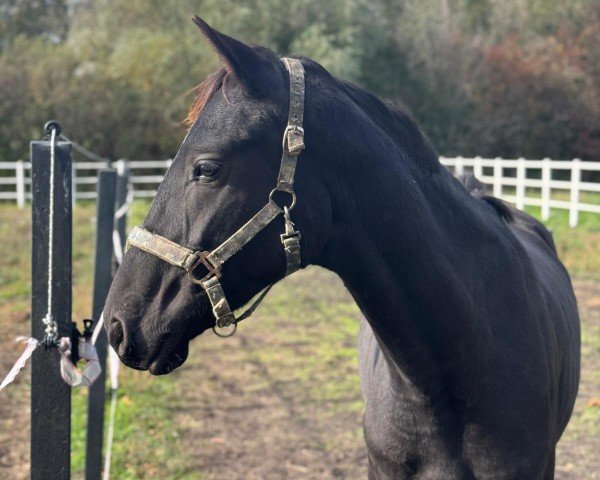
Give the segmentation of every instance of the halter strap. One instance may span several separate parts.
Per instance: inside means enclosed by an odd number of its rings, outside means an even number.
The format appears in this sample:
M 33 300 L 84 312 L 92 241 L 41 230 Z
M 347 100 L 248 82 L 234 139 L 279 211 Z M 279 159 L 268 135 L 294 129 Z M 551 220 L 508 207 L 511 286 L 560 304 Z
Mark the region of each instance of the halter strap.
M 194 251 L 179 245 L 164 237 L 150 232 L 142 227 L 134 227 L 127 240 L 127 245 L 126 250 L 133 246 L 156 256 L 170 264 L 188 271 L 197 263 L 199 256 Z
M 268 200 L 270 201 L 247 222 L 231 236 L 209 254 L 206 258 L 215 268 L 219 268 L 230 258 L 239 251 L 253 238 L 272 221 L 284 211 L 272 200 Z
M 286 276 L 296 271 L 301 267 L 300 231 L 296 231 L 290 217 L 290 211 L 295 206 L 296 198 L 293 189 L 297 158 L 305 147 L 303 124 L 305 89 L 305 79 L 303 66 L 299 60 L 286 57 L 282 59 L 289 73 L 290 95 L 288 122 L 283 135 L 282 148 L 283 152 L 276 186 L 270 194 L 268 203 L 231 236 L 211 252 L 194 251 L 157 234 L 152 233 L 141 227 L 135 227 L 128 238 L 127 247 L 134 246 L 186 271 L 193 282 L 201 285 L 206 292 L 216 319 L 216 326 L 222 328 L 234 325 L 251 315 L 265 297 L 272 285 L 263 290 L 254 303 L 238 318 L 233 314 L 219 280 L 223 264 L 241 249 L 280 214 L 284 215 L 285 232 L 280 236 L 286 257 Z M 290 205 L 281 207 L 272 199 L 276 192 L 284 192 L 292 197 Z M 206 269 L 206 274 L 201 278 L 194 272 L 201 266 Z

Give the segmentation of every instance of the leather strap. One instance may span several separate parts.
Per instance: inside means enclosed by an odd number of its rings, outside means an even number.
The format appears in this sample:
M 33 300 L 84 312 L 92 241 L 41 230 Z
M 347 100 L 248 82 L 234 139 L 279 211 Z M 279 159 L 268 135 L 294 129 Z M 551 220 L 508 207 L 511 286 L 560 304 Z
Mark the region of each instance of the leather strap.
M 289 72 L 290 92 L 290 100 L 288 116 L 288 124 L 284 133 L 283 140 L 283 152 L 277 184 L 275 190 L 293 193 L 293 186 L 297 162 L 297 158 L 305 147 L 304 140 L 303 120 L 305 88 L 304 70 L 300 61 L 295 59 L 285 58 L 283 60 Z
M 221 285 L 217 277 L 213 277 L 202 283 L 202 285 L 206 292 L 211 304 L 213 313 L 216 319 L 216 326 L 220 328 L 224 328 L 236 323 L 236 319 L 230 308 Z
M 271 199 L 267 204 L 230 237 L 210 253 L 206 258 L 215 268 L 219 268 L 230 258 L 239 251 L 262 230 L 272 221 L 284 211 Z
M 304 110 L 305 84 L 304 70 L 300 60 L 284 57 L 283 61 L 289 73 L 290 91 L 290 100 L 288 114 L 288 123 L 284 133 L 283 144 L 283 151 L 286 156 L 297 157 L 304 148 L 304 131 L 302 127 Z
M 144 228 L 136 226 L 129 235 L 127 242 L 126 251 L 132 246 L 136 247 L 146 252 L 154 255 L 171 264 L 184 270 L 189 271 L 198 260 L 198 254 L 191 250 L 161 236 L 150 232 Z

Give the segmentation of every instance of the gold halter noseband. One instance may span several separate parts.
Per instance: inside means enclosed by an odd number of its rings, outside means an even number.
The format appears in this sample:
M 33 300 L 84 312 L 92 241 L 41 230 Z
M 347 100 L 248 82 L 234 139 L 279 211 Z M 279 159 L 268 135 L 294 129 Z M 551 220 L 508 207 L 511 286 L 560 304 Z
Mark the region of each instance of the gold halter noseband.
M 299 60 L 286 57 L 282 59 L 289 73 L 290 85 L 290 100 L 287 126 L 283 135 L 283 153 L 276 187 L 270 192 L 268 203 L 237 231 L 220 245 L 210 252 L 195 251 L 185 247 L 141 227 L 134 227 L 127 241 L 128 246 L 136 247 L 186 271 L 193 282 L 201 286 L 205 291 L 211 304 L 218 328 L 234 327 L 230 333 L 223 335 L 213 327 L 214 332 L 220 336 L 230 336 L 235 332 L 238 322 L 250 316 L 267 294 L 272 284 L 265 288 L 260 294 L 257 299 L 243 314 L 236 318 L 231 310 L 222 287 L 219 281 L 223 264 L 243 247 L 280 214 L 284 215 L 285 231 L 280 237 L 286 256 L 286 276 L 298 270 L 301 265 L 300 233 L 296 231 L 290 217 L 290 212 L 296 204 L 296 197 L 293 188 L 297 159 L 304 148 L 304 131 L 302 127 L 303 122 L 305 87 L 303 66 Z M 291 205 L 280 207 L 272 197 L 278 192 L 287 193 L 291 198 Z M 202 275 L 197 272 L 201 267 L 205 270 Z

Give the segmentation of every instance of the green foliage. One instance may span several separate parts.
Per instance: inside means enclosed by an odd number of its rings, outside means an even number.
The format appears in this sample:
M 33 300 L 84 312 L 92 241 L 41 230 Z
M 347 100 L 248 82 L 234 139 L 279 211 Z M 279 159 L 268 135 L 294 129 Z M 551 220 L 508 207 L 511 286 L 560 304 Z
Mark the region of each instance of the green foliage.
M 600 49 L 600 9 L 594 0 L 541 0 L 496 2 L 491 0 L 341 0 L 290 2 L 251 0 L 242 3 L 232 0 L 105 0 L 69 2 L 62 0 L 5 0 L 0 7 L 0 159 L 8 160 L 26 157 L 30 139 L 39 137 L 42 123 L 52 116 L 61 120 L 67 134 L 102 155 L 111 157 L 153 158 L 173 156 L 184 133 L 181 122 L 192 99 L 191 89 L 218 66 L 218 59 L 188 19 L 196 13 L 221 30 L 244 41 L 269 46 L 282 54 L 291 53 L 311 56 L 335 74 L 355 82 L 383 96 L 406 105 L 442 154 L 578 158 L 600 158 Z
M 3 0 L 0 4 L 0 50 L 9 43 L 12 38 L 19 36 L 36 37 L 40 36 L 54 42 L 59 42 L 65 40 L 69 27 L 68 2 L 64 0 Z

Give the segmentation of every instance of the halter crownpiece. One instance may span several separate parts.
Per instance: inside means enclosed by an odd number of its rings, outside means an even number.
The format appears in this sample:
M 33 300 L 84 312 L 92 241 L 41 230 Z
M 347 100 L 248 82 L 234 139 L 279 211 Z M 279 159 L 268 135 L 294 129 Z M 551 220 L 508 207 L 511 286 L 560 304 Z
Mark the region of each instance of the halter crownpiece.
M 289 73 L 290 87 L 290 101 L 287 125 L 283 135 L 281 164 L 276 187 L 270 192 L 267 204 L 230 237 L 210 252 L 201 252 L 190 249 L 140 227 L 135 227 L 128 238 L 127 247 L 136 247 L 186 271 L 193 282 L 201 286 L 205 291 L 211 304 L 218 328 L 234 327 L 233 331 L 227 335 L 222 335 L 213 329 L 218 336 L 229 336 L 234 333 L 238 322 L 250 316 L 265 297 L 272 285 L 267 286 L 260 294 L 257 299 L 243 314 L 236 318 L 231 310 L 220 282 L 221 268 L 226 261 L 238 252 L 262 230 L 281 214 L 284 216 L 285 232 L 280 236 L 286 257 L 286 276 L 298 270 L 301 264 L 300 232 L 296 231 L 289 214 L 297 202 L 293 187 L 298 157 L 305 147 L 303 123 L 305 88 L 304 70 L 300 60 L 284 57 L 283 61 Z M 281 207 L 275 202 L 273 196 L 278 192 L 283 192 L 291 196 L 290 205 Z

